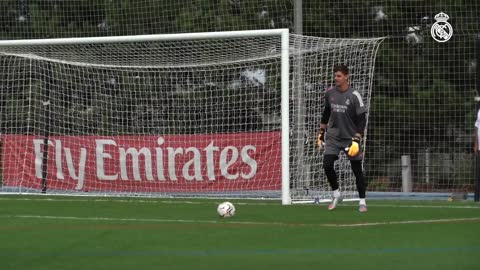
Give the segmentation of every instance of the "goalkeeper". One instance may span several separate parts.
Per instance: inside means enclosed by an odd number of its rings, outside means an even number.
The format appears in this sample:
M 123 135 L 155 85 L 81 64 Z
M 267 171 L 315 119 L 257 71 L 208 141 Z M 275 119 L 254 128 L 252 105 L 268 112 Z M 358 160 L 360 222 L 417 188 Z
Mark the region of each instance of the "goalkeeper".
M 334 167 L 334 163 L 338 158 L 340 151 L 344 151 L 347 155 L 351 163 L 351 167 L 356 178 L 356 184 L 360 199 L 359 208 L 359 212 L 367 212 L 366 197 L 366 186 L 362 169 L 363 154 L 361 148 L 362 137 L 366 126 L 366 108 L 361 96 L 357 91 L 351 88 L 348 81 L 349 73 L 348 67 L 344 65 L 339 65 L 334 67 L 335 81 L 336 85 L 327 90 L 325 96 L 325 105 L 321 120 L 320 130 L 317 140 L 318 149 L 324 149 L 323 167 L 329 183 L 333 191 L 333 199 L 327 208 L 331 210 L 335 209 L 342 200 L 336 173 Z

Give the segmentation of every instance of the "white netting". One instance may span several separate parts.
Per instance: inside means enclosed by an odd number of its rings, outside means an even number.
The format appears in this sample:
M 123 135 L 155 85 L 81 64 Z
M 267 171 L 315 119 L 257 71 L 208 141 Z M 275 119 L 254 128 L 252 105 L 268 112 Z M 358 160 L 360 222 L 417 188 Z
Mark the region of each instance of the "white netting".
M 341 39 L 307 38 L 300 36 L 291 36 L 295 39 L 292 46 L 294 54 L 292 62 L 292 92 L 290 120 L 292 126 L 291 155 L 291 170 L 292 198 L 298 201 L 331 200 L 331 192 L 322 167 L 323 161 L 323 155 L 317 151 L 316 140 L 319 130 L 321 114 L 323 110 L 325 90 L 334 84 L 333 77 L 333 67 L 340 63 L 348 65 L 350 70 L 350 83 L 362 96 L 367 107 L 369 109 L 372 86 L 372 80 L 375 57 L 379 44 L 384 39 Z M 346 199 L 358 197 L 354 176 L 350 168 L 350 162 L 342 152 L 336 164 L 336 168 L 341 190 Z M 367 144 L 368 149 L 368 132 L 366 132 Z
M 157 196 L 198 196 L 279 197 L 281 190 L 281 81 L 280 36 L 269 37 L 91 44 L 0 47 L 2 78 L 11 90 L 1 96 L 2 122 L 6 131 L 2 136 L 4 156 L 14 151 L 10 158 L 4 158 L 4 189 L 22 192 L 94 193 Z M 375 54 L 381 39 L 328 39 L 290 35 L 291 80 L 290 111 L 290 175 L 293 200 L 311 200 L 315 196 L 328 197 L 329 189 L 321 167 L 321 156 L 315 149 L 314 143 L 322 109 L 322 94 L 333 82 L 333 66 L 341 62 L 350 66 L 352 84 L 363 96 L 368 107 Z M 356 196 L 354 179 L 343 156 L 338 164 L 341 187 L 348 196 Z

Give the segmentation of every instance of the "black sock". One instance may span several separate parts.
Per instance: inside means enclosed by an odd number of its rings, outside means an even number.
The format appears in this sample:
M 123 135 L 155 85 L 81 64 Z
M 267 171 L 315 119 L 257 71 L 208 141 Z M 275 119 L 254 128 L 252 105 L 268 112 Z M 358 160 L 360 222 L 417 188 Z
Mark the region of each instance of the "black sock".
M 360 199 L 361 198 L 365 198 L 366 196 L 366 186 L 364 177 L 362 169 L 362 161 L 351 161 L 351 166 L 353 171 L 356 178 L 356 184 Z
M 332 190 L 336 190 L 340 187 L 339 186 L 336 173 L 334 167 L 334 163 L 337 158 L 337 156 L 333 155 L 324 155 L 323 163 L 323 167 L 329 183 L 332 189 Z

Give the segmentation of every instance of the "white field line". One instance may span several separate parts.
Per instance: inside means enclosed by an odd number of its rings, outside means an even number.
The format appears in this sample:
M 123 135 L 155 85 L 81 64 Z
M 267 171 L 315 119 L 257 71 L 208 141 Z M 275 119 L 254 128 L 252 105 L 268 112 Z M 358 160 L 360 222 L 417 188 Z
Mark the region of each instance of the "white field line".
M 99 217 L 86 217 L 64 216 L 53 216 L 31 215 L 2 215 L 0 218 L 14 218 L 37 219 L 68 220 L 80 220 L 103 221 L 117 221 L 140 222 L 167 223 L 187 223 L 194 224 L 192 223 L 215 224 L 228 226 L 229 225 L 262 225 L 285 226 L 309 226 L 332 227 L 364 227 L 373 226 L 390 225 L 413 224 L 436 223 L 462 222 L 469 221 L 480 221 L 480 217 L 468 218 L 435 219 L 415 220 L 394 221 L 378 222 L 352 223 L 325 223 L 315 224 L 293 223 L 271 222 L 260 222 L 238 221 L 228 220 L 230 221 L 221 222 L 218 220 L 199 220 L 177 219 L 154 219 L 132 218 L 121 218 Z
M 138 199 L 111 199 L 89 198 L 84 199 L 52 198 L 18 198 L 0 197 L 0 201 L 4 200 L 7 201 L 40 201 L 63 202 L 107 202 L 130 203 L 140 203 L 163 204 L 216 204 L 222 201 L 227 201 L 230 199 L 207 199 L 210 201 L 190 201 L 182 199 L 171 199 L 167 200 L 157 199 L 146 200 Z M 373 208 L 376 207 L 408 208 L 431 208 L 454 209 L 476 209 L 480 210 L 480 206 L 462 205 L 415 205 L 377 204 L 373 203 L 368 205 Z M 280 205 L 280 202 L 276 203 L 273 201 L 263 203 L 256 201 L 237 202 L 235 198 L 231 201 L 236 201 L 235 204 L 242 205 Z M 339 206 L 351 206 L 351 204 L 342 204 Z M 313 204 L 305 204 L 307 205 L 316 206 Z M 321 206 L 326 204 L 320 204 Z
M 401 208 L 433 208 L 452 209 L 476 209 L 480 210 L 480 206 L 458 205 L 408 205 L 382 204 L 371 204 L 371 208 L 378 207 L 382 207 Z
M 298 225 L 294 224 L 271 222 L 247 222 L 249 221 L 241 222 L 221 222 L 219 217 L 219 220 L 200 220 L 178 219 L 157 219 L 135 218 L 122 218 L 100 217 L 86 217 L 64 216 L 53 216 L 31 215 L 2 215 L 0 218 L 15 218 L 38 219 L 43 219 L 66 220 L 80 220 L 103 221 L 117 221 L 140 222 L 165 223 L 197 223 L 212 224 L 227 225 L 231 224 L 244 225 Z
M 480 221 L 480 217 L 476 218 L 477 217 L 473 218 L 461 218 L 441 219 L 437 219 L 415 220 L 396 221 L 376 222 L 357 223 L 347 224 L 322 224 L 322 226 L 337 227 L 357 227 L 368 226 L 391 225 L 411 224 L 434 223 L 447 223 L 452 222 L 475 221 Z

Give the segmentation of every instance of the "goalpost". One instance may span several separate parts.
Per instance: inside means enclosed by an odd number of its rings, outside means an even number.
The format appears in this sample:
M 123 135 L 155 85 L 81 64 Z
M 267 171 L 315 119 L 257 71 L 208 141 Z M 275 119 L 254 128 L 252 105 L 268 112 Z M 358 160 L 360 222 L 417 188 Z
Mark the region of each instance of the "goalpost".
M 315 148 L 315 139 L 322 107 L 322 93 L 333 82 L 332 69 L 336 63 L 347 63 L 351 69 L 351 83 L 363 96 L 368 107 L 371 93 L 374 59 L 381 39 L 334 39 L 289 35 L 288 29 L 109 37 L 0 41 L 0 55 L 2 90 L 0 101 L 1 119 L 1 193 L 36 193 L 86 195 L 255 198 L 282 198 L 282 204 L 329 199 L 329 188 L 321 168 L 322 158 Z M 341 188 L 350 199 L 356 196 L 354 180 L 344 156 L 340 157 L 338 168 Z

